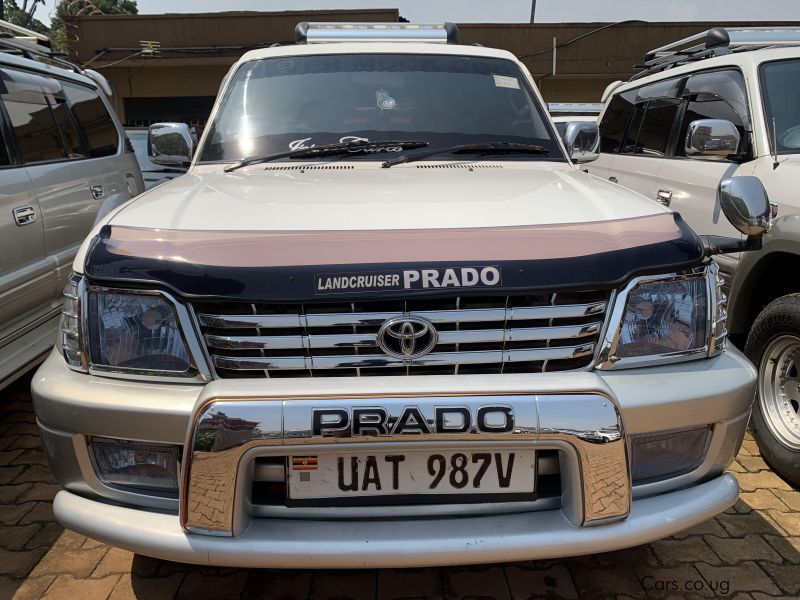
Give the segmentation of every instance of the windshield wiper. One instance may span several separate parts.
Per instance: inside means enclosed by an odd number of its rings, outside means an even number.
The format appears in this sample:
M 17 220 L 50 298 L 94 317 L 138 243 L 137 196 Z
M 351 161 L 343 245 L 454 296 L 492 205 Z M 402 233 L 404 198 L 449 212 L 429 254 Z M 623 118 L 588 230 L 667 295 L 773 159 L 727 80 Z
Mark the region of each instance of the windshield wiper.
M 456 145 L 448 147 L 435 148 L 411 155 L 405 153 L 385 161 L 382 166 L 386 168 L 403 163 L 416 161 L 436 155 L 450 153 L 472 152 L 489 154 L 496 153 L 517 153 L 540 154 L 550 154 L 550 150 L 542 146 L 538 145 L 508 142 L 491 142 L 487 143 L 476 143 Z
M 309 148 L 297 149 L 268 155 L 245 158 L 238 162 L 225 168 L 224 172 L 230 172 L 251 165 L 264 163 L 285 158 L 310 158 L 330 156 L 345 156 L 349 154 L 365 153 L 376 150 L 399 147 L 404 150 L 429 146 L 429 142 L 408 140 L 387 140 L 375 141 L 355 140 L 350 142 L 332 143 Z

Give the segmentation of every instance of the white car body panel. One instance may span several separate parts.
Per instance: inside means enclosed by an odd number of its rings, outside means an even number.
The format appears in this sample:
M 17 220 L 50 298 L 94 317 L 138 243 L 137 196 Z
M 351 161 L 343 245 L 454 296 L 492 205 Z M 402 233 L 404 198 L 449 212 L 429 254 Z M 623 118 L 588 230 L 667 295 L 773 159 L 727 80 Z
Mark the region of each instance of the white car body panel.
M 591 222 L 651 215 L 665 210 L 619 188 L 586 175 L 563 163 L 504 161 L 482 162 L 480 166 L 492 165 L 496 168 L 470 168 L 470 161 L 464 161 L 463 168 L 417 169 L 417 163 L 383 170 L 378 163 L 351 163 L 354 168 L 346 170 L 316 170 L 306 162 L 304 171 L 282 170 L 276 162 L 250 167 L 229 174 L 220 172 L 221 166 L 199 166 L 185 176 L 163 185 L 129 204 L 110 221 L 112 225 L 169 229 L 212 230 L 350 230 L 430 229 Z M 559 203 L 548 200 L 558 193 Z

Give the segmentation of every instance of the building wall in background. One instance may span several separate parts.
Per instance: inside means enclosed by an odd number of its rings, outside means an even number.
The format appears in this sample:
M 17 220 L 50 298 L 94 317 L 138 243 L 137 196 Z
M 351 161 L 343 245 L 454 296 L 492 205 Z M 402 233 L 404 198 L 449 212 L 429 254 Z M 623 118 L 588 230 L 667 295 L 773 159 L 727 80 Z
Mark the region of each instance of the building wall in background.
M 401 16 L 396 9 L 367 10 L 267 12 L 238 12 L 195 14 L 91 16 L 75 18 L 70 22 L 71 60 L 97 68 L 110 80 L 115 92 L 115 105 L 124 122 L 138 125 L 147 124 L 139 116 L 152 113 L 147 102 L 130 101 L 139 98 L 165 98 L 204 97 L 201 103 L 216 95 L 220 83 L 231 64 L 248 49 L 276 43 L 292 43 L 294 27 L 299 21 L 358 21 L 397 22 Z M 597 23 L 534 24 L 460 24 L 461 43 L 476 43 L 508 50 L 521 58 L 533 75 L 546 100 L 553 102 L 597 102 L 606 86 L 613 81 L 630 77 L 648 50 L 722 24 L 715 22 L 679 23 L 650 23 L 636 22 L 617 25 L 592 33 L 609 24 Z M 159 41 L 162 48 L 160 56 L 151 58 L 129 57 L 139 49 L 141 40 Z M 729 22 L 728 26 L 767 25 L 799 25 L 794 22 L 747 23 Z M 586 36 L 556 50 L 555 75 L 553 71 L 553 40 L 561 46 L 582 36 Z M 136 119 L 129 119 L 125 105 L 138 107 Z M 163 102 L 169 109 L 171 115 L 176 102 Z M 195 109 L 191 120 L 202 126 Z

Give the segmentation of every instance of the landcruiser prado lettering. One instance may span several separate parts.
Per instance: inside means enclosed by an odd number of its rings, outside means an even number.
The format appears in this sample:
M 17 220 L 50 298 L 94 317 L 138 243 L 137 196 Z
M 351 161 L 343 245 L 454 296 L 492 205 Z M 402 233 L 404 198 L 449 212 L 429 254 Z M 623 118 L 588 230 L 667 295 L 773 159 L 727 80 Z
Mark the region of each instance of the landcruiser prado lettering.
M 229 72 L 188 174 L 145 193 L 100 222 L 82 247 L 65 293 L 63 336 L 33 381 L 35 407 L 50 465 L 63 487 L 54 501 L 55 516 L 69 529 L 139 553 L 184 562 L 257 567 L 403 567 L 543 558 L 605 551 L 647 542 L 686 529 L 730 507 L 738 496 L 737 482 L 725 469 L 740 448 L 754 396 L 755 370 L 737 350 L 725 344 L 725 300 L 711 254 L 740 247 L 740 240 L 702 239 L 675 212 L 580 170 L 574 164 L 596 158 L 597 124 L 571 122 L 559 139 L 527 69 L 507 51 L 455 44 L 455 27 L 394 24 L 301 24 L 298 44 L 248 52 Z M 758 179 L 737 177 L 724 183 L 722 208 L 755 248 L 771 221 L 771 210 Z M 151 150 L 165 162 L 189 160 L 184 132 L 161 125 Z
M 780 202 L 780 213 L 760 252 L 730 253 L 716 257 L 730 298 L 728 326 L 733 340 L 759 368 L 758 396 L 750 424 L 765 462 L 796 487 L 800 488 L 800 282 L 794 275 L 800 267 L 800 203 L 796 198 L 800 144 L 800 29 L 794 27 L 716 28 L 648 52 L 643 69 L 628 82 L 613 84 L 601 121 L 601 156 L 588 170 L 679 211 L 691 228 L 706 234 L 736 236 L 740 233 L 721 215 L 718 190 L 722 181 L 736 175 L 758 176 L 772 199 Z

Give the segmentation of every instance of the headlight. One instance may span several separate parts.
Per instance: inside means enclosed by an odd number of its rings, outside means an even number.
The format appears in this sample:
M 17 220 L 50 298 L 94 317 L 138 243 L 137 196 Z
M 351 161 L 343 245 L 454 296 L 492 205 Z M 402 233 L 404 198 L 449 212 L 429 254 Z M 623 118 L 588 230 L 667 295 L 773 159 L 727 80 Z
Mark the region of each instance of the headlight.
M 105 370 L 153 375 L 192 376 L 195 372 L 173 305 L 160 294 L 89 290 L 88 296 L 87 325 L 89 340 L 89 355 L 91 367 Z
M 721 350 L 725 335 L 724 326 L 724 297 L 718 289 L 716 266 L 712 265 L 688 274 L 637 279 L 620 295 L 602 357 L 602 368 L 637 366 L 706 357 Z

